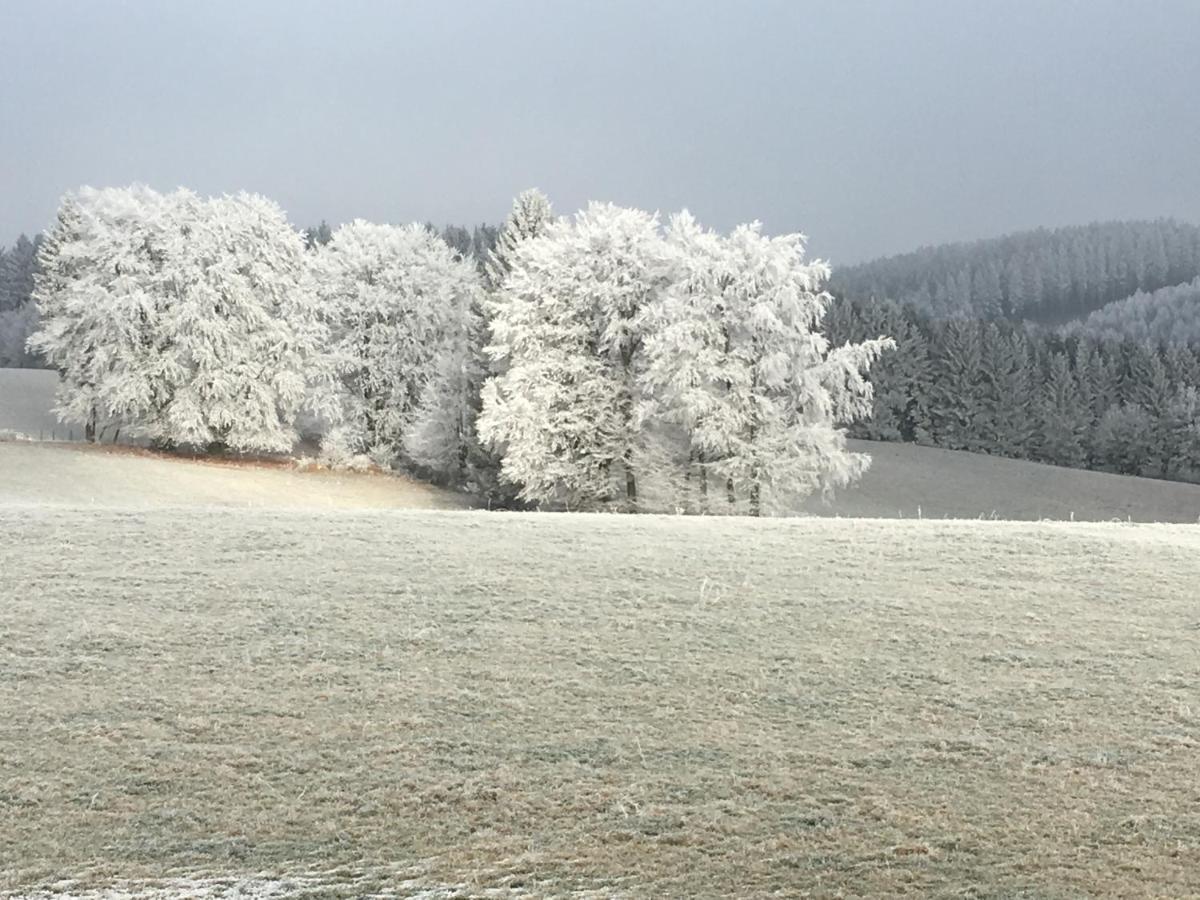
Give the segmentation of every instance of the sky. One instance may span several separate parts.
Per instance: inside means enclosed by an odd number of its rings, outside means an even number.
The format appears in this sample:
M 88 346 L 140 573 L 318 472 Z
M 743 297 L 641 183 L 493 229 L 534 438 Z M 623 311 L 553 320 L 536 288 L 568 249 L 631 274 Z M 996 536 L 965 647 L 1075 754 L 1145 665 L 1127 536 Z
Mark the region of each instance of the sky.
M 79 186 L 142 182 L 163 190 L 185 185 L 205 195 L 248 189 L 278 200 L 297 226 L 354 219 L 469 224 L 501 221 L 517 191 L 534 185 L 546 191 L 561 214 L 598 199 L 667 212 L 686 207 L 705 223 L 722 230 L 757 218 L 769 233 L 803 231 L 813 252 L 838 265 L 950 240 L 969 240 L 1023 228 L 1122 218 L 1200 217 L 1200 0 L 826 0 L 639 0 L 459 0 L 453 3 L 347 0 L 208 0 L 202 3 L 101 0 L 0 0 L 0 244 L 50 225 L 60 195 Z

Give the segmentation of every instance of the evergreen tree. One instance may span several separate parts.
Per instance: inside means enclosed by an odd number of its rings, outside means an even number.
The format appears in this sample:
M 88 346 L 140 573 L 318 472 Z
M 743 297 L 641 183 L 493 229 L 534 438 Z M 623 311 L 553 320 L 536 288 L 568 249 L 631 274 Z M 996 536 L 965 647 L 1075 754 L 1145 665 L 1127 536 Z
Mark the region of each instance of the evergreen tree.
M 42 240 L 41 236 L 30 239 L 22 234 L 11 249 L 0 248 L 0 367 L 10 366 L 23 367 L 38 365 L 38 358 L 26 348 L 27 339 L 37 329 L 37 310 L 31 299 L 34 288 L 34 277 L 37 253 Z
M 950 449 L 983 450 L 981 422 L 984 416 L 984 378 L 982 349 L 978 325 L 965 319 L 938 323 L 933 329 L 934 340 L 930 349 L 930 368 L 929 409 L 933 439 L 939 445 Z
M 1161 468 L 1161 475 L 1174 479 L 1194 481 L 1200 480 L 1200 390 L 1191 385 L 1179 389 L 1164 415 L 1164 424 L 1166 451 Z
M 1086 419 L 1074 376 L 1065 355 L 1057 352 L 1051 357 L 1048 379 L 1041 393 L 1039 411 L 1040 440 L 1038 446 L 1038 456 L 1043 461 L 1063 466 L 1081 467 L 1086 459 L 1083 442 L 1086 432 Z
M 485 281 L 490 291 L 498 290 L 512 267 L 512 257 L 521 243 L 543 233 L 554 219 L 550 202 L 542 192 L 534 188 L 523 192 L 515 199 L 509 216 L 497 235 L 484 264 Z M 482 241 L 486 236 L 481 237 L 477 231 L 477 240 Z
M 1154 421 L 1143 408 L 1135 404 L 1126 406 L 1113 405 L 1103 415 L 1097 427 L 1096 440 L 1097 452 L 1104 468 L 1117 473 L 1129 475 L 1148 475 L 1153 464 L 1154 450 L 1150 437 Z
M 34 288 L 34 278 L 38 248 L 41 238 L 30 239 L 22 233 L 18 238 L 14 245 L 0 256 L 0 313 L 21 309 L 29 302 Z
M 989 324 L 983 334 L 983 364 L 982 411 L 979 421 L 981 432 L 980 448 L 988 452 L 1015 458 L 1029 457 L 1035 426 L 1031 416 L 1030 399 L 1033 392 L 1032 374 L 1026 341 L 1020 332 L 1006 333 L 994 324 Z
M 305 249 L 312 250 L 329 243 L 332 238 L 332 229 L 323 219 L 318 226 L 306 228 L 303 233 Z
M 994 318 L 997 313 L 997 282 L 1002 296 L 1001 310 L 1006 317 L 1057 325 L 1139 292 L 1152 292 L 1195 279 L 1200 273 L 1200 259 L 1195 250 L 1200 238 L 1200 227 L 1168 220 L 1149 222 L 1111 222 L 1075 227 L 1014 233 L 995 239 L 930 247 L 840 270 L 834 277 L 834 292 L 852 300 L 889 300 L 912 305 L 935 317 Z
M 471 232 L 460 226 L 447 225 L 442 232 L 442 238 L 453 251 L 457 254 L 460 259 L 471 259 L 473 246 Z

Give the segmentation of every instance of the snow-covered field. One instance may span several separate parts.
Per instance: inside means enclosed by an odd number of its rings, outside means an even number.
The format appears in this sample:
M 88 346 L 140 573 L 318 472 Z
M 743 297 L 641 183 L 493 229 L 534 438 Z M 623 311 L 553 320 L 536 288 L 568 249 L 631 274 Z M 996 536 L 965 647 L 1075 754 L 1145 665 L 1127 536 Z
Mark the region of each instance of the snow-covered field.
M 748 520 L 430 511 L 124 510 L 0 506 L 0 894 L 70 882 L 71 891 L 160 889 L 165 878 L 259 890 L 329 872 L 316 896 L 803 896 L 1194 896 L 1200 893 L 1200 827 L 1193 787 L 1200 744 L 1200 614 L 1195 603 L 1200 530 L 1192 526 L 849 520 Z

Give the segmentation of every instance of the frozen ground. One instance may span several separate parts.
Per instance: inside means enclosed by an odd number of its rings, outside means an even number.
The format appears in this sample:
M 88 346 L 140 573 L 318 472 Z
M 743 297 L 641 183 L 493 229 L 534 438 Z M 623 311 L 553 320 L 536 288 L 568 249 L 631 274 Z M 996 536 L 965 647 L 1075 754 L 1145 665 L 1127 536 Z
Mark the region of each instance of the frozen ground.
M 810 514 L 855 517 L 987 518 L 1034 521 L 1041 519 L 1200 523 L 1200 485 L 1085 471 L 985 455 L 898 443 L 850 441 L 852 448 L 872 455 L 872 466 L 857 486 L 840 492 L 828 507 L 813 497 L 803 507 Z
M 0 441 L 0 504 L 135 507 L 215 506 L 308 509 L 442 508 L 469 506 L 468 498 L 403 477 L 361 473 L 307 472 L 287 465 L 269 466 L 157 456 L 136 449 Z M 839 494 L 830 506 L 812 497 L 801 510 L 812 515 L 854 517 L 1058 519 L 1085 521 L 1121 520 L 1196 523 L 1200 518 L 1200 486 L 1077 471 L 928 448 L 888 444 L 866 445 L 876 462 L 861 484 Z
M 465 504 L 462 498 L 403 479 L 290 472 L 202 464 L 168 458 L 140 459 L 130 455 L 97 455 L 95 448 L 58 446 L 49 450 L 3 442 L 4 433 L 63 437 L 66 432 L 50 413 L 56 376 L 46 372 L 0 369 L 0 501 L 117 506 L 232 505 L 322 508 L 435 507 Z M 1089 521 L 1200 522 L 1200 486 L 1080 471 L 994 457 L 901 444 L 854 441 L 853 448 L 873 455 L 873 466 L 859 485 L 838 494 L 831 505 L 813 497 L 801 509 L 811 515 L 851 517 L 1049 519 Z
M 1195 784 L 1200 741 L 1200 612 L 1195 601 L 1200 529 L 1190 526 L 850 520 L 768 521 L 427 511 L 374 512 L 113 510 L 6 506 L 0 516 L 0 891 L 25 892 L 68 880 L 74 893 L 181 879 L 251 888 L 330 872 L 316 896 L 770 896 L 1143 897 L 1200 895 L 1200 815 Z
M 137 449 L 0 442 L 0 505 L 73 505 L 132 508 L 196 506 L 289 508 L 294 509 L 450 508 L 466 506 L 465 497 L 404 477 L 370 473 L 302 471 L 286 465 L 270 466 L 156 456 Z

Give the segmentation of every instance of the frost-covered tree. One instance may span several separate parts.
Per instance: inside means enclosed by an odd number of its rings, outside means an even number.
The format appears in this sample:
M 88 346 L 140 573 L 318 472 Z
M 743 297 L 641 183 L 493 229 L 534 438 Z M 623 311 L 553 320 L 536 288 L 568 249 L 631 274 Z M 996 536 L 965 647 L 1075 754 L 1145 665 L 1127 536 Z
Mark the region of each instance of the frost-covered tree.
M 806 261 L 803 236 L 766 237 L 757 223 L 738 227 L 727 239 L 703 229 L 686 213 L 673 217 L 666 237 L 674 267 L 652 335 L 648 338 L 644 416 L 679 423 L 689 436 L 689 464 L 697 469 L 701 510 L 706 509 L 709 472 L 723 483 L 731 506 L 743 497 L 752 515 L 760 514 L 766 498 L 781 509 L 813 491 L 845 485 L 858 477 L 870 462 L 866 455 L 848 452 L 841 426 L 870 414 L 873 393 L 863 376 L 873 361 L 894 342 L 883 338 L 832 348 L 819 330 L 830 296 L 822 289 L 829 270 L 824 263 Z
M 1040 229 L 972 243 L 939 245 L 838 270 L 833 280 L 837 294 L 854 300 L 889 299 L 915 306 L 938 317 L 973 316 L 992 318 L 999 314 L 1057 325 L 1130 296 L 1136 291 L 1151 292 L 1195 279 L 1200 272 L 1200 226 L 1166 220 L 1150 222 L 1109 222 L 1050 230 Z M 1159 331 L 1152 308 L 1140 298 L 1132 304 L 1104 313 L 1084 326 L 1099 333 L 1131 326 L 1130 337 L 1142 337 L 1141 331 Z M 1182 310 L 1187 321 L 1194 322 L 1194 317 Z
M 42 315 L 41 329 L 30 341 L 62 373 L 58 412 L 65 420 L 83 423 L 90 437 L 103 427 L 125 427 L 161 445 L 221 446 L 241 450 L 284 451 L 295 444 L 297 416 L 310 394 L 309 381 L 322 370 L 325 338 L 303 279 L 303 240 L 272 202 L 247 194 L 205 201 L 184 190 L 167 195 L 139 187 L 83 191 L 65 199 L 56 224 L 44 246 L 35 295 Z
M 1150 415 L 1139 405 L 1111 406 L 1101 418 L 1096 429 L 1095 442 L 1098 455 L 1102 461 L 1103 467 L 1121 474 L 1136 475 L 1149 475 L 1153 467 L 1154 453 L 1152 438 L 1154 422 Z
M 539 237 L 518 242 L 508 261 L 511 268 L 494 300 L 490 354 L 501 371 L 485 385 L 479 427 L 481 437 L 504 450 L 503 473 L 508 480 L 521 485 L 521 498 L 533 501 L 562 501 L 574 506 L 619 503 L 630 510 L 637 507 L 639 470 L 644 448 L 638 414 L 641 402 L 642 339 L 646 312 L 669 281 L 669 262 L 655 215 L 595 202 L 571 219 L 553 221 Z
M 443 333 L 419 403 L 413 412 L 412 421 L 403 437 L 406 458 L 441 482 L 484 495 L 491 495 L 493 466 L 477 435 L 476 423 L 480 407 L 480 390 L 483 380 L 483 371 L 479 354 L 481 324 L 477 295 L 482 290 L 474 267 L 462 259 L 449 274 L 452 280 L 452 307 L 448 310 Z
M 15 310 L 24 307 L 30 299 L 33 289 L 39 238 L 30 239 L 22 233 L 8 251 L 0 250 L 0 312 Z
M 341 373 L 342 425 L 327 435 L 327 443 L 334 452 L 368 453 L 380 464 L 390 464 L 405 455 L 404 437 L 414 425 L 425 390 L 437 370 L 448 335 L 466 326 L 463 306 L 471 301 L 476 277 L 470 265 L 458 258 L 437 233 L 419 224 L 404 226 L 377 225 L 358 220 L 339 227 L 330 242 L 314 257 L 313 272 L 319 298 L 333 330 L 332 349 Z M 422 459 L 432 441 L 421 448 Z
M 304 242 L 306 249 L 311 250 L 329 243 L 332 238 L 332 231 L 329 225 L 323 219 L 318 226 L 310 226 L 303 231 Z
M 952 449 L 983 450 L 984 423 L 986 416 L 984 355 L 981 330 L 975 322 L 963 319 L 955 319 L 937 324 L 934 329 L 936 339 L 930 350 L 931 366 L 931 383 L 928 390 L 931 429 L 938 444 Z
M 304 237 L 289 224 L 280 206 L 258 195 L 240 194 L 203 200 L 184 193 L 175 205 L 177 246 L 170 252 L 163 280 L 161 322 L 156 360 L 169 397 L 160 414 L 143 426 L 150 436 L 162 442 L 247 450 L 288 451 L 298 440 L 297 422 L 313 396 L 312 383 L 323 378 L 327 336 L 305 277 Z
M 495 238 L 495 243 L 485 259 L 484 272 L 488 288 L 493 291 L 498 289 L 512 268 L 512 258 L 520 242 L 539 236 L 554 219 L 550 200 L 539 190 L 534 188 L 521 192 L 514 201 L 511 212 Z
M 165 301 L 162 292 L 167 257 L 179 247 L 173 208 L 178 198 L 166 197 L 140 185 L 127 188 L 84 189 L 63 199 L 56 221 L 42 247 L 34 295 L 41 317 L 40 329 L 30 339 L 30 345 L 61 373 L 56 412 L 64 421 L 82 424 L 89 440 L 94 440 L 100 428 L 142 425 L 158 414 L 168 398 L 160 379 L 161 310 Z
M 27 338 L 37 330 L 37 305 L 27 302 L 24 306 L 0 313 L 0 368 L 6 367 L 29 368 L 40 366 L 41 361 L 38 356 L 27 349 Z
M 502 448 L 479 439 L 476 423 L 482 408 L 482 388 L 487 379 L 503 372 L 503 366 L 488 356 L 485 349 L 491 341 L 491 320 L 493 305 L 489 300 L 502 283 L 510 268 L 510 259 L 519 243 L 538 236 L 553 219 L 549 200 L 539 191 L 532 189 L 524 192 L 515 199 L 509 216 L 499 229 L 489 226 L 477 226 L 469 236 L 465 229 L 446 229 L 442 237 L 466 259 L 473 258 L 481 274 L 483 290 L 474 291 L 474 301 L 466 312 L 465 345 L 458 345 L 458 363 L 441 364 L 438 379 L 443 387 L 431 389 L 431 396 L 441 393 L 461 396 L 459 389 L 450 386 L 462 377 L 466 400 L 460 419 L 468 426 L 468 438 L 458 454 L 464 459 L 454 480 L 495 504 L 510 505 L 517 499 L 517 487 L 503 479 L 501 473 Z M 428 444 L 430 416 L 424 414 L 421 419 Z
M 1087 429 L 1085 406 L 1078 393 L 1076 380 L 1072 375 L 1067 358 L 1062 353 L 1055 353 L 1051 358 L 1048 377 L 1041 394 L 1038 410 L 1040 429 L 1038 456 L 1043 461 L 1059 465 L 1075 467 L 1081 466 L 1085 459 L 1083 439 Z

